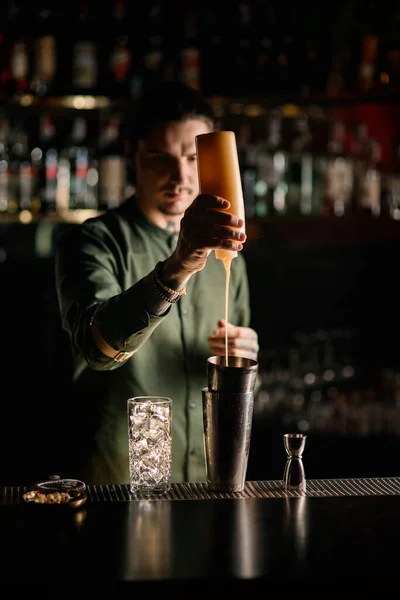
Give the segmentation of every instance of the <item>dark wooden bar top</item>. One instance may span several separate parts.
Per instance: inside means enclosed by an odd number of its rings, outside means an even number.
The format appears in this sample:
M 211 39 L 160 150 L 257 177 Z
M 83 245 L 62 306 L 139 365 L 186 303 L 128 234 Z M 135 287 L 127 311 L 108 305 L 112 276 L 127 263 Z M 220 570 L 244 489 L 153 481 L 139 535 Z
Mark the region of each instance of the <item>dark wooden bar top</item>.
M 0 532 L 1 540 L 0 579 L 2 588 L 16 592 L 23 589 L 26 598 L 77 598 L 122 597 L 137 598 L 136 592 L 153 598 L 160 594 L 185 598 L 243 597 L 247 592 L 261 595 L 297 593 L 305 597 L 330 597 L 333 591 L 343 598 L 358 597 L 367 591 L 386 592 L 398 588 L 400 524 L 400 478 L 308 480 L 305 492 L 284 491 L 279 481 L 247 482 L 243 494 L 228 495 L 207 493 L 206 484 L 175 484 L 167 497 L 158 499 L 140 499 L 129 495 L 127 486 L 89 486 L 87 503 L 76 509 L 59 505 L 43 506 L 23 501 L 24 488 L 0 487 Z

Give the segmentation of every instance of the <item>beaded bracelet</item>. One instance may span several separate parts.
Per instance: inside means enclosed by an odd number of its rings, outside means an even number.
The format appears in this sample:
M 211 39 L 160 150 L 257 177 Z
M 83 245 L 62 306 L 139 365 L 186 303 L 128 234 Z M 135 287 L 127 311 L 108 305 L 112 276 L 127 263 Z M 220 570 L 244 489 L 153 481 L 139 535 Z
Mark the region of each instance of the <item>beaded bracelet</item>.
M 175 303 L 179 300 L 182 295 L 186 295 L 186 289 L 185 285 L 181 290 L 174 290 L 165 285 L 159 278 L 157 272 L 159 267 L 161 263 L 158 263 L 153 271 L 153 281 L 158 292 L 163 299 L 170 303 Z M 171 296 L 175 296 L 172 299 Z

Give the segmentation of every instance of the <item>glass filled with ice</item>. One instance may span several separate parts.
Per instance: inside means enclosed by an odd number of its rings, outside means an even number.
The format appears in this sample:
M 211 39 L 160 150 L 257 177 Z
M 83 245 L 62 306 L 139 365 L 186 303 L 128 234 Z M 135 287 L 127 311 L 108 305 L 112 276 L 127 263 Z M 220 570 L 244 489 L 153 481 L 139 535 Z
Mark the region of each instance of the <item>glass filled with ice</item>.
M 133 494 L 164 493 L 170 489 L 171 485 L 172 400 L 170 398 L 157 396 L 143 396 L 127 399 L 128 419 L 129 461 L 130 483 L 130 490 Z

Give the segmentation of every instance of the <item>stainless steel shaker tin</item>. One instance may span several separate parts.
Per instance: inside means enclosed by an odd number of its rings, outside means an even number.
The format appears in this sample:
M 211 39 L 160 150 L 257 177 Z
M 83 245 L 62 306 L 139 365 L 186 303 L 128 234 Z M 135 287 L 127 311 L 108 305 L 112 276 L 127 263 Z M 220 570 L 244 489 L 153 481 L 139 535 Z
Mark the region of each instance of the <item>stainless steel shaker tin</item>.
M 258 369 L 258 361 L 251 359 L 242 357 L 228 356 L 228 364 L 226 364 L 226 356 L 210 356 L 207 361 L 208 391 L 243 393 L 253 392 L 255 388 Z

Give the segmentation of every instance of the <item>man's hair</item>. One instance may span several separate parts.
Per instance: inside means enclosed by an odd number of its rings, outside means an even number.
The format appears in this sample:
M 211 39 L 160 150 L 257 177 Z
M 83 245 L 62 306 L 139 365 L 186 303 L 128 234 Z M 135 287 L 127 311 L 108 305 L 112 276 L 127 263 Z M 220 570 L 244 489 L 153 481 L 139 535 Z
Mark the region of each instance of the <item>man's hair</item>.
M 147 91 L 137 100 L 129 117 L 129 122 L 127 130 L 127 140 L 134 148 L 140 139 L 145 139 L 153 125 L 161 125 L 171 121 L 180 122 L 190 119 L 201 119 L 208 123 L 211 129 L 215 128 L 215 117 L 212 108 L 200 92 L 180 82 L 169 82 L 161 82 Z

